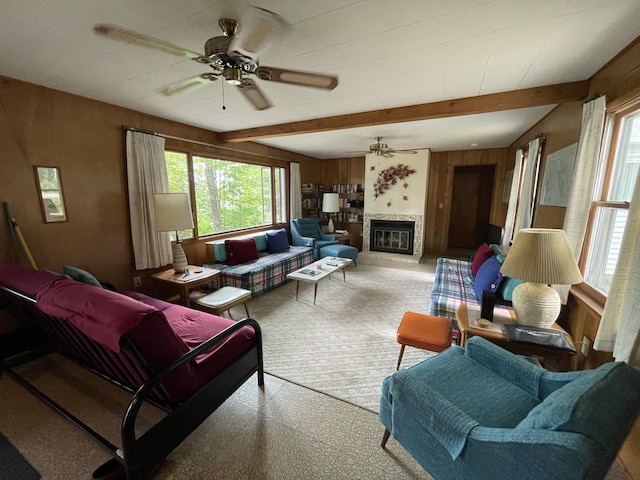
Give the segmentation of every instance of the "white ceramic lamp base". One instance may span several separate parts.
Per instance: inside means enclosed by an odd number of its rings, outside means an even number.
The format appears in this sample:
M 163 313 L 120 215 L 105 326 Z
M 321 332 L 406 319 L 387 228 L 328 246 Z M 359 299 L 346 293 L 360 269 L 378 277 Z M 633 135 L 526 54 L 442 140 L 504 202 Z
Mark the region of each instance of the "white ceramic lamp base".
M 559 295 L 554 289 L 547 285 L 543 284 L 528 282 L 524 282 L 516 287 L 513 292 L 512 301 L 516 315 L 518 324 L 548 328 L 556 321 L 560 313 L 561 303 Z
M 327 229 L 327 233 L 332 233 L 335 231 L 334 226 L 334 224 L 332 218 L 329 218 Z
M 173 268 L 176 273 L 184 273 L 186 268 L 188 267 L 188 261 L 184 251 L 180 243 L 176 241 L 172 246 L 173 264 Z

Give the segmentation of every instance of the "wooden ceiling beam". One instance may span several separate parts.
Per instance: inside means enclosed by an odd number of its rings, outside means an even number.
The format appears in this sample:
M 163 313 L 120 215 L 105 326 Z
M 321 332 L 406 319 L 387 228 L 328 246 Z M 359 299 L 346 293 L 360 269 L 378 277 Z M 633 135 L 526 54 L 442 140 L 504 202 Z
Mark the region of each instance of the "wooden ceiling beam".
M 261 139 L 378 125 L 478 114 L 577 101 L 585 99 L 588 95 L 589 81 L 573 82 L 477 96 L 409 106 L 378 110 L 275 125 L 219 133 L 219 140 L 231 143 L 253 141 Z

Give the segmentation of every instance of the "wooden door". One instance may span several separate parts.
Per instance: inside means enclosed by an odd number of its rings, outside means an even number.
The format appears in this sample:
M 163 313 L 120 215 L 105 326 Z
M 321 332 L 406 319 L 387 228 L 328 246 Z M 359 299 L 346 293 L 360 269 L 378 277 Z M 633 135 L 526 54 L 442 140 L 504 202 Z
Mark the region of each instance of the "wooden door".
M 485 166 L 455 167 L 451 206 L 448 241 L 448 248 L 475 249 L 485 240 L 490 214 L 495 166 L 490 164 Z

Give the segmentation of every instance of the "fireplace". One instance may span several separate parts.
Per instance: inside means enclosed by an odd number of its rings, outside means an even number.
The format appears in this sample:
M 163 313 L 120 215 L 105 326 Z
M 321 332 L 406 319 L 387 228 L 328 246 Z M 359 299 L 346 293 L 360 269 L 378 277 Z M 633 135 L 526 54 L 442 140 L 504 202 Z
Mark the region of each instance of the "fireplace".
M 385 220 L 378 220 L 372 219 L 370 223 L 369 250 L 372 251 L 410 255 L 414 254 L 414 244 L 415 222 L 411 221 Z

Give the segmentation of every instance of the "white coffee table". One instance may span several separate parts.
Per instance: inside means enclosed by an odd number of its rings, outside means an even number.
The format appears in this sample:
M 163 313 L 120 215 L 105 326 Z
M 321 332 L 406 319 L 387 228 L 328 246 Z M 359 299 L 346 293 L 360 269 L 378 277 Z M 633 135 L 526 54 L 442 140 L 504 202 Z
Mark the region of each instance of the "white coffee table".
M 344 258 L 332 257 L 326 257 L 295 271 L 287 275 L 288 279 L 296 280 L 296 300 L 298 300 L 298 295 L 300 282 L 314 283 L 314 305 L 316 304 L 317 290 L 319 281 L 337 271 L 342 270 L 343 274 L 343 281 L 346 281 L 345 267 L 353 263 L 353 260 Z

